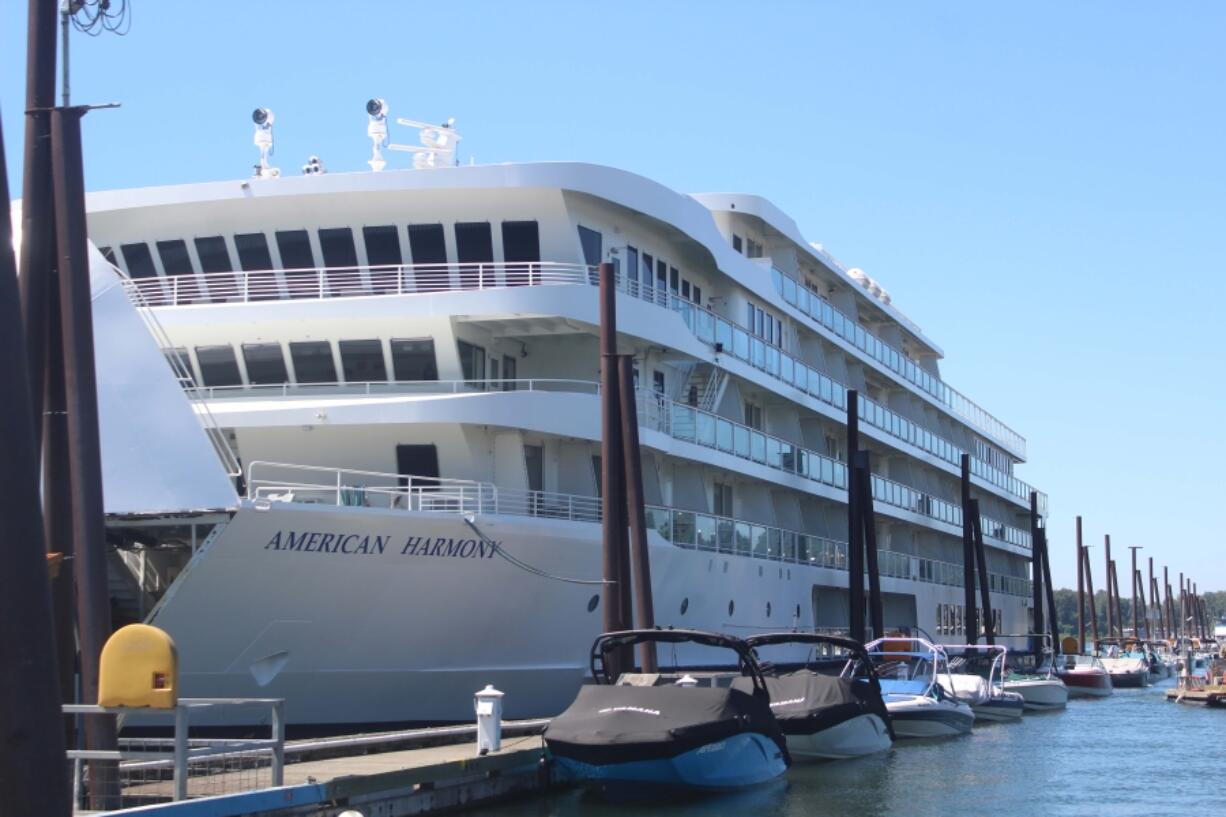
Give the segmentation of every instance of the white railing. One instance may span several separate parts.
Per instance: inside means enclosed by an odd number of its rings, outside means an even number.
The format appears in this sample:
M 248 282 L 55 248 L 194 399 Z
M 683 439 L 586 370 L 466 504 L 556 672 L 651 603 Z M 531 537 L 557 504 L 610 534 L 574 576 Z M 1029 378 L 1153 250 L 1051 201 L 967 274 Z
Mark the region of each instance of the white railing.
M 242 271 L 126 279 L 123 284 L 129 291 L 139 294 L 146 306 L 172 306 L 296 299 L 311 300 L 379 295 L 408 294 L 550 285 L 593 285 L 598 283 L 596 268 L 581 264 L 551 262 L 509 263 L 456 263 L 347 267 L 324 267 L 282 270 Z
M 593 523 L 602 521 L 601 498 L 541 491 L 507 490 L 484 482 L 435 478 L 346 469 L 256 461 L 248 465 L 248 498 L 267 508 L 279 501 L 361 508 L 372 507 L 454 514 L 504 514 Z M 835 569 L 847 570 L 847 543 L 786 529 L 721 516 L 649 504 L 645 508 L 647 527 L 678 547 Z M 963 580 L 963 566 L 882 549 L 878 555 L 881 576 L 959 587 Z M 992 590 L 1020 596 L 1029 595 L 1029 583 L 1021 578 L 992 574 Z
M 514 379 L 379 381 L 262 384 L 208 387 L 184 387 L 191 397 L 196 400 L 247 397 L 272 397 L 410 394 L 455 394 L 517 392 L 538 392 L 599 394 L 599 384 L 592 381 L 568 379 L 529 378 Z

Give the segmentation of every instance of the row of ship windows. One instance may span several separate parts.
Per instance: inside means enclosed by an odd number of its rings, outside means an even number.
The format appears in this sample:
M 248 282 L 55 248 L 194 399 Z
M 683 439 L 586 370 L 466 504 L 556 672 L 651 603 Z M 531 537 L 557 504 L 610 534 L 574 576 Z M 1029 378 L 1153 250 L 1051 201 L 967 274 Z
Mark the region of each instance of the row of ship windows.
M 937 633 L 941 635 L 973 635 L 966 632 L 965 606 L 961 605 L 938 603 L 936 611 Z M 1001 633 L 1002 610 L 992 608 L 993 632 Z M 977 607 L 978 615 L 982 616 L 982 609 Z
M 507 262 L 532 263 L 540 261 L 539 227 L 537 221 L 503 221 L 501 225 L 503 260 Z M 494 263 L 492 226 L 488 221 L 453 224 L 458 263 Z M 382 225 L 361 227 L 368 265 L 373 266 L 396 266 L 406 263 L 398 225 Z M 449 262 L 443 224 L 433 223 L 407 225 L 408 249 L 414 264 L 445 264 Z M 351 268 L 359 266 L 352 228 L 319 228 L 317 236 L 324 267 Z M 273 235 L 280 256 L 282 269 L 310 269 L 318 266 L 307 229 L 275 231 Z M 274 269 L 266 233 L 246 233 L 233 235 L 233 245 L 238 258 L 238 270 L 259 271 Z M 206 236 L 192 239 L 202 274 L 236 271 L 225 236 Z M 164 273 L 169 276 L 196 274 L 186 242 L 181 239 L 154 242 Z M 138 242 L 118 246 L 129 276 L 138 279 L 158 276 L 157 269 L 148 243 Z M 118 265 L 113 247 L 101 247 L 101 251 L 111 264 Z

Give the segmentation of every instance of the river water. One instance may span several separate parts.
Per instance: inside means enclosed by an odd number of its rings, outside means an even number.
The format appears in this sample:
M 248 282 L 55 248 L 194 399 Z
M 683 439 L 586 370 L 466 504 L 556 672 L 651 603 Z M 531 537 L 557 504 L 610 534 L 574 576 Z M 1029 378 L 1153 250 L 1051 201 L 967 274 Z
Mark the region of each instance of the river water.
M 1072 700 L 1064 711 L 1025 715 L 1020 723 L 978 725 L 970 736 L 926 741 L 901 741 L 891 751 L 852 761 L 795 764 L 781 780 L 742 793 L 684 803 L 616 805 L 575 790 L 480 811 L 492 817 L 620 817 L 648 814 L 664 817 L 709 817 L 713 815 L 773 815 L 799 817 L 898 815 L 908 817 L 980 815 L 995 817 L 1035 817 L 1108 814 L 1112 817 L 1221 814 L 1226 808 L 1226 711 L 1166 702 L 1164 692 L 1174 681 L 1166 681 L 1157 686 L 1136 690 L 1118 690 L 1108 699 Z

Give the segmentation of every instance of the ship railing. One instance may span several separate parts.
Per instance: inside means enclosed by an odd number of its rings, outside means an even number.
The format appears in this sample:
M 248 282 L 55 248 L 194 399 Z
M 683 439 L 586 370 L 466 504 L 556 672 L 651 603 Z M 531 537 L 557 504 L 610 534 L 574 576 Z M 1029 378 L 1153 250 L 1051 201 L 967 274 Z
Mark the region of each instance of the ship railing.
M 845 491 L 846 487 L 846 465 L 839 460 L 819 454 L 705 410 L 674 401 L 657 391 L 642 389 L 637 394 L 639 424 L 686 442 L 691 442 Z M 503 391 L 539 391 L 599 394 L 599 384 L 591 381 L 530 379 L 526 380 L 390 381 L 316 384 L 269 384 L 249 386 L 208 387 L 194 390 L 193 396 L 199 399 L 224 399 L 228 397 L 417 394 L 485 394 Z M 873 474 L 871 482 L 874 500 L 954 526 L 962 526 L 961 506 L 887 478 Z M 1030 534 L 981 513 L 981 526 L 988 538 L 1023 548 L 1030 548 Z
M 492 483 L 259 461 L 248 465 L 247 494 L 257 508 L 268 508 L 279 502 L 335 505 L 343 507 L 368 507 L 454 514 L 502 514 L 593 523 L 602 521 L 601 498 L 542 491 L 500 488 Z M 645 508 L 646 527 L 677 547 L 841 570 L 847 570 L 847 543 L 830 538 L 719 515 L 649 504 Z M 951 586 L 962 586 L 963 566 L 883 549 L 879 553 L 880 576 Z M 1025 579 L 990 573 L 991 591 L 1020 596 L 1029 595 L 1029 583 Z
M 718 450 L 744 460 L 840 490 L 847 490 L 847 467 L 845 463 L 703 409 L 675 401 L 658 392 L 640 389 L 637 401 L 640 425 L 667 434 L 673 438 Z M 875 474 L 871 478 L 873 500 L 954 526 L 962 526 L 962 510 L 960 505 Z M 981 523 L 985 536 L 1022 548 L 1031 548 L 1030 534 L 981 514 Z
M 295 299 L 312 300 L 394 294 L 415 294 L 528 286 L 573 285 L 595 286 L 599 283 L 597 267 L 563 262 L 504 262 L 378 265 L 227 272 L 123 279 L 123 284 L 138 306 L 153 307 Z M 619 273 L 614 286 L 624 294 L 670 308 L 681 314 L 690 330 L 701 340 L 838 409 L 846 409 L 846 386 L 804 364 L 778 347 L 726 318 L 664 289 Z M 862 421 L 957 466 L 964 449 L 861 394 L 860 411 Z M 973 475 L 1027 502 L 1031 486 L 972 454 L 970 460 Z M 1039 493 L 1040 511 L 1047 511 L 1047 495 Z
M 198 400 L 209 400 L 242 397 L 272 397 L 321 396 L 426 394 L 430 395 L 514 392 L 542 392 L 599 394 L 599 384 L 593 381 L 552 378 L 521 378 L 512 379 L 418 380 L 410 380 L 302 383 L 277 383 L 200 387 L 184 387 L 191 398 Z
M 866 330 L 858 321 L 846 315 L 816 293 L 812 292 L 794 277 L 772 266 L 771 273 L 774 286 L 782 298 L 818 326 L 826 329 L 902 378 L 920 389 L 1004 446 L 1025 456 L 1027 443 L 1022 436 L 974 402 L 920 366 L 903 353 Z
M 671 308 L 681 316 L 686 325 L 697 338 L 710 346 L 719 354 L 727 354 L 816 399 L 841 411 L 847 411 L 847 386 L 789 354 L 773 343 L 709 309 L 674 295 L 670 301 Z M 862 422 L 920 449 L 952 465 L 959 466 L 962 453 L 969 454 L 972 475 L 1028 504 L 1031 486 L 924 427 L 860 393 L 858 401 L 858 413 Z M 1046 512 L 1047 496 L 1039 491 L 1040 512 Z
M 175 306 L 284 300 L 315 300 L 383 295 L 437 293 L 453 291 L 499 289 L 526 286 L 571 285 L 597 285 L 596 268 L 581 264 L 554 262 L 500 262 L 496 263 L 444 263 L 295 268 L 289 269 L 218 272 L 125 279 L 124 287 L 139 294 L 147 306 Z

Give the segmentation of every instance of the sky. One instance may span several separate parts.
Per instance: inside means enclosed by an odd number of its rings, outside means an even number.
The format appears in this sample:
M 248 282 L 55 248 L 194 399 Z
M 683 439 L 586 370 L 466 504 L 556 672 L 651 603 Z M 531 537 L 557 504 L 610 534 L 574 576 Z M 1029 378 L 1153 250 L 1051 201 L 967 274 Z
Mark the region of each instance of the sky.
M 366 170 L 365 99 L 381 95 L 396 115 L 435 121 L 456 117 L 464 161 L 584 160 L 632 170 L 683 192 L 740 191 L 765 195 L 795 219 L 804 235 L 881 282 L 901 309 L 945 349 L 942 377 L 1027 438 L 1030 458 L 1016 473 L 1050 496 L 1049 536 L 1056 586 L 1075 584 L 1074 516 L 1082 515 L 1098 585 L 1102 585 L 1102 536 L 1109 533 L 1123 568 L 1128 546 L 1196 579 L 1202 590 L 1226 589 L 1225 537 L 1210 512 L 1226 495 L 1226 354 L 1222 337 L 1226 170 L 1226 3 L 740 2 L 347 2 L 219 0 L 205 3 L 134 1 L 127 36 L 71 34 L 72 102 L 120 102 L 121 109 L 92 111 L 85 120 L 87 190 L 246 177 L 256 157 L 249 112 L 260 105 L 276 111 L 276 162 L 289 174 L 317 153 L 330 171 Z M 10 184 L 18 193 L 26 4 L 10 2 L 0 29 L 0 103 Z

